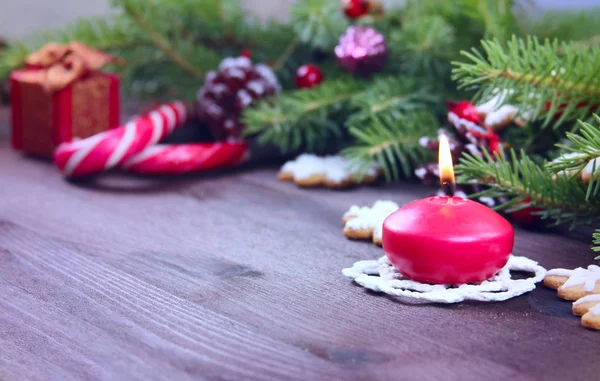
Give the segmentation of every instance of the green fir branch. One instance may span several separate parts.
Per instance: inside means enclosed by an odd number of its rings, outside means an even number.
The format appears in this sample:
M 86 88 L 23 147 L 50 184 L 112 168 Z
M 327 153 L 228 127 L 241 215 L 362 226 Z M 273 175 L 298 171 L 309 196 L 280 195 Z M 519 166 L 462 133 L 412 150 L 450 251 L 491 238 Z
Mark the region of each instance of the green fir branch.
M 326 50 L 330 50 L 336 45 L 341 34 L 345 31 L 349 24 L 343 13 L 341 12 L 339 0 L 299 0 L 292 6 L 291 15 L 291 20 L 298 37 L 303 42 L 319 49 Z
M 476 22 L 482 21 L 485 33 L 483 37 L 496 39 L 500 41 L 506 41 L 519 29 L 517 20 L 513 11 L 515 4 L 515 0 L 459 0 L 460 5 L 457 5 L 465 15 Z
M 422 79 L 406 76 L 386 76 L 377 79 L 363 92 L 352 98 L 351 103 L 357 111 L 348 118 L 346 123 L 350 126 L 359 127 L 361 125 L 368 124 L 372 118 L 383 115 L 388 115 L 394 118 L 403 116 L 405 112 L 414 110 L 432 108 L 441 103 L 441 100 L 429 83 Z
M 303 146 L 309 150 L 322 147 L 326 144 L 328 136 L 341 136 L 341 127 L 332 115 L 337 112 L 348 109 L 350 99 L 363 91 L 365 83 L 350 77 L 337 80 L 330 80 L 313 89 L 304 89 L 292 91 L 260 102 L 254 107 L 244 111 L 243 119 L 247 127 L 245 131 L 247 135 L 259 135 L 258 142 L 262 144 L 274 144 L 283 152 L 297 149 Z
M 408 0 L 404 19 L 404 23 L 429 17 L 436 16 L 441 17 L 455 29 L 457 43 L 463 49 L 471 47 L 483 38 L 495 38 L 505 42 L 513 34 L 519 32 L 519 26 L 514 11 L 516 5 L 514 0 L 462 0 L 450 1 L 428 0 Z
M 429 157 L 429 152 L 425 151 L 419 144 L 419 139 L 425 136 L 433 136 L 440 126 L 432 113 L 422 110 L 420 111 L 410 111 L 393 115 L 373 115 L 370 120 L 359 127 L 350 127 L 350 134 L 357 140 L 354 145 L 344 150 L 342 154 L 360 165 L 362 169 L 367 170 L 374 159 L 381 166 L 388 181 L 396 180 L 401 177 L 400 169 L 403 177 L 410 177 L 415 166 L 424 162 Z
M 490 187 L 486 190 L 469 197 L 488 197 L 497 198 L 504 197 L 511 200 L 501 205 L 497 209 L 508 209 L 525 200 L 531 201 L 531 206 L 545 210 L 540 216 L 556 225 L 568 223 L 572 226 L 597 220 L 600 216 L 600 199 L 587 199 L 587 186 L 566 176 L 557 176 L 543 165 L 539 165 L 522 152 L 518 154 L 511 149 L 508 159 L 504 154 L 493 158 L 486 152 L 484 158 L 468 155 L 464 155 L 457 167 L 458 177 L 456 182 L 464 184 L 478 184 Z
M 558 175 L 569 173 L 571 178 L 575 178 L 579 176 L 582 170 L 593 160 L 600 158 L 600 127 L 600 116 L 594 115 L 596 126 L 582 121 L 578 122 L 580 127 L 576 133 L 567 132 L 567 137 L 571 144 L 558 146 L 567 152 L 551 162 L 547 166 L 549 170 Z M 593 168 L 587 190 L 586 196 L 587 200 L 597 197 L 600 192 L 600 182 L 596 181 L 600 172 L 600 164 L 597 168 Z
M 347 76 L 334 80 L 330 80 L 313 89 L 307 90 L 297 90 L 259 103 L 255 107 L 244 112 L 244 119 L 247 126 L 246 133 L 250 135 L 259 134 L 259 142 L 264 144 L 268 143 L 276 145 L 283 151 L 295 150 L 304 145 L 310 150 L 323 147 L 328 136 L 340 136 L 344 128 L 352 127 L 356 130 L 368 128 L 373 121 L 391 121 L 395 119 L 405 118 L 405 113 L 410 111 L 430 109 L 440 103 L 439 97 L 435 94 L 433 89 L 421 80 L 411 77 L 382 77 L 371 83 Z M 340 114 L 345 121 L 344 125 L 339 124 Z
M 394 61 L 400 65 L 400 70 L 404 73 L 426 75 L 447 76 L 451 68 L 449 60 L 457 55 L 455 43 L 455 29 L 442 16 L 434 15 L 406 20 L 401 29 L 396 29 L 390 36 L 390 47 Z
M 597 78 L 600 73 L 600 48 L 583 49 L 575 43 L 563 43 L 548 40 L 541 42 L 535 37 L 520 39 L 514 37 L 506 46 L 495 40 L 482 41 L 483 52 L 475 49 L 462 53 L 468 58 L 469 62 L 454 62 L 453 79 L 459 81 L 459 87 L 478 90 L 476 100 L 487 100 L 499 92 L 505 93 L 503 104 L 517 104 L 522 112 L 529 120 L 542 119 L 544 125 L 560 126 L 566 121 L 576 119 L 584 119 L 600 107 L 600 84 Z
M 295 50 L 299 45 L 301 43 L 300 39 L 296 38 L 295 37 L 283 51 L 284 52 L 280 55 L 272 66 L 272 69 L 276 72 L 282 70 Z
M 145 13 L 140 6 L 139 0 L 121 0 L 117 2 L 128 16 L 138 25 L 141 30 L 145 32 L 157 47 L 171 60 L 190 75 L 198 79 L 203 78 L 204 73 L 197 68 L 193 63 L 189 61 L 181 51 L 177 49 L 175 43 L 161 33 L 159 29 L 155 28 L 150 20 L 148 9 L 153 5 L 146 3 Z

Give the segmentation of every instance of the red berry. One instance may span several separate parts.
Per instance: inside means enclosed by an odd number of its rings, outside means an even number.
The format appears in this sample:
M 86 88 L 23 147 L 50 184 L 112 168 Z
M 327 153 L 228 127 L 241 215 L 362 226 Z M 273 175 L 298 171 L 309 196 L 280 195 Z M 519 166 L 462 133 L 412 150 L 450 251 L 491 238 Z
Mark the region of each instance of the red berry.
M 240 56 L 245 57 L 251 59 L 252 57 L 252 53 L 251 51 L 247 49 L 243 49 L 240 54 Z
M 296 72 L 296 80 L 295 78 L 297 88 L 310 88 L 317 85 L 321 83 L 323 79 L 323 75 L 319 67 L 310 64 L 306 64 L 298 68 Z
M 543 209 L 532 207 L 526 207 L 526 208 L 510 213 L 511 218 L 515 224 L 523 228 L 532 228 L 539 227 L 542 220 L 540 215 L 534 215 L 531 213 L 544 211 Z M 530 202 L 532 201 L 526 200 L 517 204 L 516 206 L 528 205 L 532 203 Z
M 344 12 L 348 18 L 353 19 L 357 19 L 363 16 L 368 13 L 369 9 L 369 1 L 365 0 L 341 0 L 342 7 Z
M 456 102 L 452 101 L 447 101 L 446 103 L 449 112 L 456 114 L 459 118 L 464 119 L 479 125 L 484 125 L 475 106 L 467 101 L 460 101 Z

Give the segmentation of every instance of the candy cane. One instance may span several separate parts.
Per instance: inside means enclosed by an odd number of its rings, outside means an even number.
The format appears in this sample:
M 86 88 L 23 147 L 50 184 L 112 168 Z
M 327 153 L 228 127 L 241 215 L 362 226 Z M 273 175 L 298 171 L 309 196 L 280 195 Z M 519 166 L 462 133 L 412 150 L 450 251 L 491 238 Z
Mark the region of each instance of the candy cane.
M 54 161 L 59 170 L 67 177 L 78 177 L 90 175 L 102 172 L 121 165 L 146 149 L 154 145 L 186 121 L 187 115 L 187 110 L 182 102 L 175 102 L 163 105 L 145 115 L 134 120 L 123 126 L 103 132 L 85 139 L 60 144 L 55 152 Z
M 228 167 L 238 164 L 246 160 L 249 152 L 247 144 L 243 142 L 219 142 L 215 143 L 182 144 L 166 145 L 157 145 L 149 148 L 144 151 L 123 164 L 123 168 L 128 171 L 143 174 L 180 174 L 214 169 Z

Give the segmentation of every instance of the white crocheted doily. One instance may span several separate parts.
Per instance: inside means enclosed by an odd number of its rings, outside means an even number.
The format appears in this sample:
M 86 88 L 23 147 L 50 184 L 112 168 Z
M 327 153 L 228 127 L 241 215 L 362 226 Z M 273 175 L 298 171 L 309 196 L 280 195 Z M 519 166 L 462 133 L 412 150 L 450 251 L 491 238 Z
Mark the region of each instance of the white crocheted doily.
M 355 282 L 368 289 L 394 296 L 401 296 L 441 303 L 455 303 L 467 300 L 484 301 L 488 302 L 497 301 L 503 301 L 523 294 L 535 289 L 537 283 L 543 280 L 546 270 L 536 262 L 526 257 L 511 255 L 507 264 L 495 275 L 489 279 L 478 284 L 448 285 L 436 285 L 417 282 L 409 279 L 404 276 L 394 267 L 386 256 L 376 260 L 365 260 L 357 262 L 351 268 L 347 268 L 342 271 L 345 276 L 354 279 Z M 512 279 L 511 271 L 521 271 L 534 274 L 533 276 L 525 279 Z

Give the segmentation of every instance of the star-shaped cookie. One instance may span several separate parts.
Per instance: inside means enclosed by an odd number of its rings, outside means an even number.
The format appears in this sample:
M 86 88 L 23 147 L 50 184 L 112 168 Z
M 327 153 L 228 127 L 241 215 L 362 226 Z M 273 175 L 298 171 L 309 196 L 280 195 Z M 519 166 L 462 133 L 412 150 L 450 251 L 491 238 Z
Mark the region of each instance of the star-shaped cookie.
M 338 155 L 321 157 L 311 154 L 302 154 L 295 159 L 284 164 L 279 173 L 278 178 L 282 181 L 292 181 L 297 185 L 303 187 L 318 187 L 323 186 L 331 188 L 345 188 L 359 184 L 366 184 L 375 182 L 381 176 L 381 171 L 378 165 L 374 163 L 364 172 L 360 170 L 359 166 L 353 163 L 349 160 Z
M 361 207 L 354 205 L 344 214 L 342 220 L 344 224 L 344 235 L 351 239 L 372 239 L 374 244 L 382 246 L 382 228 L 384 220 L 392 213 L 399 209 L 399 205 L 391 201 L 380 201 L 375 202 L 372 207 Z
M 582 325 L 590 329 L 600 330 L 600 267 L 596 265 L 590 265 L 587 269 L 581 268 L 577 268 L 573 270 L 563 269 L 555 269 L 548 271 L 544 279 L 544 284 L 549 287 L 558 291 L 558 296 L 564 299 L 574 301 L 572 308 L 573 313 L 578 316 L 582 316 Z

